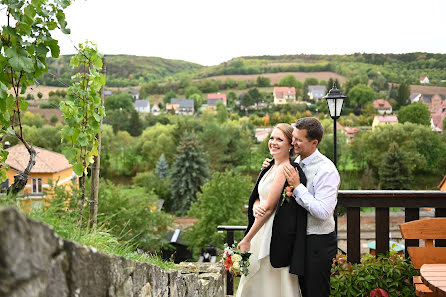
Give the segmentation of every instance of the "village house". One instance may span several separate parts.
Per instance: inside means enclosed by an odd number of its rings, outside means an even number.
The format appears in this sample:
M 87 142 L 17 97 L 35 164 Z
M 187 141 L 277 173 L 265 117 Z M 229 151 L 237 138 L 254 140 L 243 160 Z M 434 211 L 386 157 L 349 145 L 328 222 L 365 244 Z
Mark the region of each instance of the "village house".
M 356 135 L 356 133 L 360 131 L 360 129 L 359 128 L 345 127 L 344 128 L 345 135 L 347 139 L 347 143 L 351 143 L 354 139 Z
M 73 171 L 72 166 L 63 154 L 58 153 L 34 146 L 36 154 L 35 164 L 31 170 L 28 181 L 23 191 L 22 203 L 29 209 L 41 207 L 45 198 L 51 198 L 52 194 L 47 192 L 52 185 L 61 186 L 70 189 L 70 186 L 77 183 L 77 177 Z M 24 171 L 28 164 L 29 160 L 29 154 L 25 146 L 20 144 L 6 149 L 9 153 L 6 163 L 10 168 L 6 173 L 9 186 L 14 182 L 14 176 L 20 171 Z
M 170 104 L 166 104 L 166 111 L 169 111 L 174 110 L 175 114 L 186 115 L 193 115 L 194 113 L 194 102 L 192 99 L 178 98 L 172 98 Z
M 137 112 L 144 113 L 150 113 L 151 109 L 150 108 L 150 102 L 147 100 L 136 100 L 134 105 Z
M 432 112 L 430 113 L 435 113 L 441 110 L 443 105 L 443 103 L 446 99 L 446 96 L 441 94 L 422 94 L 420 100 L 420 102 L 422 102 L 430 108 L 428 109 Z
M 132 95 L 133 99 L 134 100 L 138 100 L 139 98 L 139 91 L 134 89 L 127 89 L 122 92 L 127 93 L 131 95 Z
M 392 107 L 388 101 L 384 99 L 378 99 L 373 102 L 373 106 L 376 108 L 378 113 L 382 115 L 389 114 L 393 113 L 392 112 Z
M 326 86 L 320 85 L 309 85 L 308 88 L 308 93 L 309 99 L 313 100 L 318 101 L 326 95 L 327 91 Z
M 398 123 L 398 121 L 397 116 L 393 115 L 376 115 L 372 123 L 372 130 L 376 128 L 379 125 L 383 125 L 394 124 Z
M 410 95 L 410 99 L 411 103 L 416 103 L 420 101 L 421 97 L 421 93 L 411 93 Z
M 276 105 L 290 103 L 295 103 L 296 101 L 296 92 L 295 87 L 274 87 L 273 92 L 274 100 L 274 104 Z
M 154 115 L 159 115 L 160 113 L 160 108 L 158 104 L 154 104 L 156 105 L 153 105 L 151 109 L 151 113 Z
M 419 80 L 421 84 L 429 84 L 430 82 L 428 77 L 427 76 L 423 76 L 419 78 L 421 79 Z

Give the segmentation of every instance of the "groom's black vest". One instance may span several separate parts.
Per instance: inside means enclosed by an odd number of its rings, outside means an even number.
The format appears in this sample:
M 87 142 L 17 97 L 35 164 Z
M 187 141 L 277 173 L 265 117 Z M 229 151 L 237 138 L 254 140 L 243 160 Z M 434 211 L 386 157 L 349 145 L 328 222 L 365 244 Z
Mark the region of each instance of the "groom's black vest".
M 307 211 L 296 202 L 294 197 L 290 197 L 290 199 L 283 201 L 282 190 L 276 209 L 272 230 L 272 235 L 270 247 L 270 261 L 272 266 L 276 268 L 290 266 L 290 273 L 302 276 L 304 275 L 305 245 L 305 241 L 307 225 Z M 257 180 L 254 188 L 250 196 L 248 206 L 248 226 L 245 235 L 248 233 L 254 222 L 253 207 L 255 201 L 259 199 L 258 186 L 261 179 L 264 175 L 271 167 L 274 161 L 268 167 L 262 169 Z M 298 169 L 301 183 L 306 186 L 306 177 L 299 165 L 291 161 L 291 165 Z M 286 180 L 284 188 L 289 186 Z

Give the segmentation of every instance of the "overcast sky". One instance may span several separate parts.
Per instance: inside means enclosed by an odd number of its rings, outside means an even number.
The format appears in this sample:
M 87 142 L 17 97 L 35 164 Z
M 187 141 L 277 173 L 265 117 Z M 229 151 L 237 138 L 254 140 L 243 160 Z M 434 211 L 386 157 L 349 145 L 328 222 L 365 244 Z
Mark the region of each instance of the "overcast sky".
M 437 53 L 446 53 L 446 0 L 375 0 L 371 1 L 353 0 L 272 0 L 268 1 L 258 0 L 156 0 L 75 0 L 71 6 L 66 10 L 68 25 L 72 32 L 68 37 L 57 33 L 57 37 L 60 41 L 62 55 L 75 53 L 74 45 L 87 39 L 97 44 L 100 51 L 105 54 L 124 54 L 144 56 L 152 56 L 190 61 L 205 65 L 215 65 L 235 57 L 250 55 L 313 54 L 348 54 L 357 52 L 376 53 L 403 53 L 419 51 Z

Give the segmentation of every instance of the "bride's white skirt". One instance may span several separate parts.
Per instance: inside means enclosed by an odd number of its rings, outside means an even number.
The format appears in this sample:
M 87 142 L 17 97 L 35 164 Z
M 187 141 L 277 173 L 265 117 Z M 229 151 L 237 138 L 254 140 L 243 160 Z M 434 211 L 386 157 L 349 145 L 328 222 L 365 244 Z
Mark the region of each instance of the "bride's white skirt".
M 271 266 L 269 254 L 269 249 L 271 238 L 272 225 L 274 216 L 271 216 L 254 237 L 251 242 L 251 251 L 249 271 L 248 276 L 242 276 L 237 290 L 236 297 L 301 297 L 298 279 L 298 276 L 289 273 L 289 267 L 275 268 Z

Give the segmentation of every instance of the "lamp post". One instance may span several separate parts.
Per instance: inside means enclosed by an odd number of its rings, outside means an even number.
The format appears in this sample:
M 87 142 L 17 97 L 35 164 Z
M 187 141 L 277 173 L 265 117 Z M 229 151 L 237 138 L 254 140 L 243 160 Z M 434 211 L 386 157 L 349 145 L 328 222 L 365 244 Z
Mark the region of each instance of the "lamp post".
M 336 120 L 339 118 L 341 113 L 344 100 L 347 97 L 341 93 L 339 89 L 336 88 L 336 83 L 333 83 L 333 87 L 325 97 L 327 105 L 329 110 L 330 116 L 333 119 L 334 123 L 334 148 L 333 153 L 334 151 L 333 161 L 335 165 L 336 167 L 337 165 L 337 136 L 336 132 L 337 128 Z

